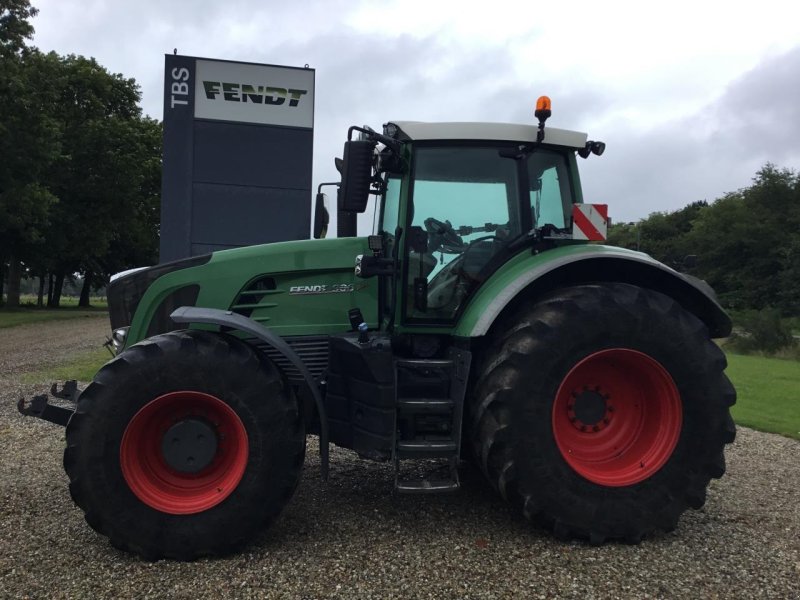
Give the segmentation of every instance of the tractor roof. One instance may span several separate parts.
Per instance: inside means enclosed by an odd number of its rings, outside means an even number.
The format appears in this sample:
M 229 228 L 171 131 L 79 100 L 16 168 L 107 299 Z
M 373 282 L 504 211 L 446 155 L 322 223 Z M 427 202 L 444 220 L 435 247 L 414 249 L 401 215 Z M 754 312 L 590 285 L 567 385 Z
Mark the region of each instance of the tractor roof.
M 414 140 L 472 140 L 505 141 L 527 143 L 536 141 L 538 128 L 534 125 L 528 125 L 504 123 L 476 122 L 439 122 L 435 123 L 412 121 L 393 121 L 389 123 L 397 126 L 400 131 L 396 135 L 397 139 Z M 545 127 L 545 134 L 544 143 L 569 147 L 576 149 L 585 148 L 588 134 L 569 130 Z

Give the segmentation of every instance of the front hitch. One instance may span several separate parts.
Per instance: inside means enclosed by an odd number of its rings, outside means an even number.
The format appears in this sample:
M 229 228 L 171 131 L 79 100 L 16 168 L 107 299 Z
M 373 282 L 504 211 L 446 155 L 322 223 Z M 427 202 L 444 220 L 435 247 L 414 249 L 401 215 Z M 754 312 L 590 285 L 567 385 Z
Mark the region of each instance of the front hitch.
M 75 409 L 51 404 L 47 394 L 35 395 L 28 403 L 23 396 L 17 403 L 17 408 L 22 415 L 36 417 L 61 426 L 66 426 Z M 59 391 L 57 382 L 52 384 L 50 394 L 55 397 L 67 401 L 76 405 L 80 394 L 76 380 L 68 380 Z

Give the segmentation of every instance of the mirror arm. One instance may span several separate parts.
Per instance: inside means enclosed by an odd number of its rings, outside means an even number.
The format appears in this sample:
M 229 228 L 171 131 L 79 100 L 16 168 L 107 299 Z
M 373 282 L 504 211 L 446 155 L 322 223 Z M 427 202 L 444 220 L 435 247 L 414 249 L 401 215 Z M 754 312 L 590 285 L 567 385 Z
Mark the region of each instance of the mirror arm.
M 327 186 L 335 186 L 339 187 L 340 183 L 341 182 L 325 182 L 319 184 L 317 194 L 323 193 L 322 192 L 322 187 Z
M 348 130 L 348 140 L 349 142 L 352 138 L 353 131 L 358 131 L 365 134 L 366 138 L 373 141 L 382 143 L 394 151 L 399 153 L 402 143 L 399 141 L 384 135 L 380 134 L 369 128 L 355 126 L 351 126 Z
M 312 234 L 314 239 L 318 239 L 326 237 L 328 227 L 330 223 L 329 213 L 325 204 L 325 196 L 322 191 L 323 186 L 336 186 L 338 190 L 339 182 L 326 182 L 319 184 L 314 206 L 314 212 Z

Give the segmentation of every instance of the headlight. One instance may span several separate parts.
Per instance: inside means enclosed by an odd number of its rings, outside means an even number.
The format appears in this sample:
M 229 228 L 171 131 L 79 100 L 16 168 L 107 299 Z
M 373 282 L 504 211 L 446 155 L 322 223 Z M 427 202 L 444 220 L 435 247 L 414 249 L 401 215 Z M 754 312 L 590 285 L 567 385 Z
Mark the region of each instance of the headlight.
M 112 332 L 112 342 L 116 353 L 118 354 L 124 346 L 125 341 L 129 328 L 130 327 L 124 327 L 116 329 Z

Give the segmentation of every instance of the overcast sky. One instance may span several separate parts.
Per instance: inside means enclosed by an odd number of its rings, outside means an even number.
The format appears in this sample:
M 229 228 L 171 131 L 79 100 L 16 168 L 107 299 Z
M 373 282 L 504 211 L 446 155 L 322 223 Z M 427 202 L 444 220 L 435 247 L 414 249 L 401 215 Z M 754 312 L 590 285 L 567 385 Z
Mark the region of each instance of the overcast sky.
M 144 112 L 161 120 L 164 55 L 177 47 L 179 54 L 297 66 L 308 65 L 316 70 L 314 183 L 339 178 L 332 165 L 351 124 L 367 124 L 377 129 L 387 120 L 533 122 L 533 105 L 540 94 L 551 96 L 554 112 L 547 125 L 584 131 L 608 144 L 604 156 L 580 161 L 586 202 L 606 202 L 615 221 L 635 220 L 655 211 L 673 210 L 695 200 L 710 200 L 749 184 L 757 168 L 769 161 L 783 167 L 800 168 L 800 3 L 787 1 L 731 2 L 694 1 L 646 2 L 542 2 L 404 0 L 387 2 L 270 0 L 32 0 L 41 12 L 33 21 L 39 49 L 92 56 L 110 70 L 136 79 L 142 87 Z

